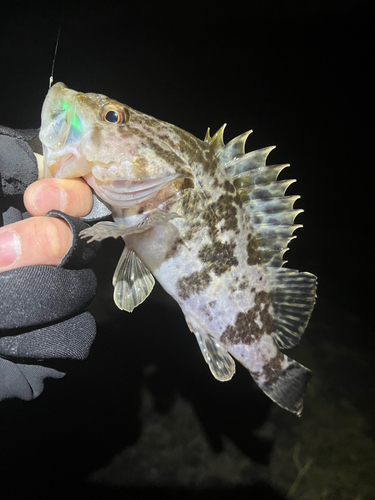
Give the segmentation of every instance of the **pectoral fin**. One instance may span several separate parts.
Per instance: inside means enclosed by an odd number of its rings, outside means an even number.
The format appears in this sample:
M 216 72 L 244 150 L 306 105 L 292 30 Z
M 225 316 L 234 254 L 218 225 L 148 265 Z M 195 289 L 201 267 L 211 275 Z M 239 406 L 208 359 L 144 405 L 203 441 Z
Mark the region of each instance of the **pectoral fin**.
M 215 378 L 220 381 L 227 381 L 231 379 L 235 372 L 235 362 L 224 346 L 211 336 L 203 332 L 199 332 L 195 331 L 194 333 L 196 337 L 203 356 Z
M 101 241 L 104 239 L 111 237 L 115 238 L 128 236 L 129 235 L 138 233 L 142 233 L 158 225 L 166 224 L 170 220 L 176 218 L 181 218 L 181 216 L 173 212 L 166 212 L 159 210 L 155 210 L 142 222 L 138 225 L 134 226 L 126 226 L 117 222 L 103 221 L 96 224 L 80 232 L 79 236 L 82 238 L 89 238 L 88 243 L 95 241 Z
M 152 291 L 155 281 L 153 276 L 147 267 L 141 261 L 134 251 L 130 250 L 125 246 L 113 276 L 114 294 L 114 299 L 115 303 L 119 309 L 130 312 L 145 300 Z
M 149 227 L 139 226 L 135 226 L 127 227 L 121 224 L 113 222 L 108 221 L 104 221 L 98 223 L 93 226 L 86 229 L 80 232 L 79 236 L 82 238 L 89 238 L 88 243 L 95 241 L 101 241 L 105 239 L 110 237 L 114 238 L 123 237 L 128 235 L 137 233 L 141 233 L 150 228 Z

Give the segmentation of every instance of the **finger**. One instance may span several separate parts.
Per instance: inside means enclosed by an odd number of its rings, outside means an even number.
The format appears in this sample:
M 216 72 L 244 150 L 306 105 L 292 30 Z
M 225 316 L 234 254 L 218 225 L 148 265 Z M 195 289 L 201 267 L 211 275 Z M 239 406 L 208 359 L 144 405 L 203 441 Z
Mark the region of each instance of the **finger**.
M 55 266 L 59 264 L 69 249 L 72 243 L 72 233 L 67 223 L 60 219 L 47 217 L 34 217 L 12 224 L 0 228 L 0 272 L 31 265 L 50 265 Z
M 49 211 L 55 209 L 63 212 L 74 217 L 81 217 L 87 215 L 90 211 L 92 207 L 92 191 L 83 179 L 43 179 L 35 182 L 26 189 L 24 196 L 24 203 L 27 210 L 31 215 L 44 215 Z

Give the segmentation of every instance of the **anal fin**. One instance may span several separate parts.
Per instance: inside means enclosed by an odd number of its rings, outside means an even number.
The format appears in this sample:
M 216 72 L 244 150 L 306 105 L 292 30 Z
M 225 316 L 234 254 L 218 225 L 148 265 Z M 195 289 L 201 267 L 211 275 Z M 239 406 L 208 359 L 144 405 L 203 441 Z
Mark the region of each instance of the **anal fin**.
M 152 274 L 139 258 L 136 253 L 125 246 L 113 276 L 114 294 L 114 299 L 115 303 L 119 309 L 130 312 L 145 300 L 151 292 L 155 284 L 155 280 Z
M 194 331 L 195 335 L 204 358 L 215 378 L 220 381 L 227 381 L 231 379 L 235 372 L 235 363 L 232 357 L 222 344 L 208 334 L 201 332 Z

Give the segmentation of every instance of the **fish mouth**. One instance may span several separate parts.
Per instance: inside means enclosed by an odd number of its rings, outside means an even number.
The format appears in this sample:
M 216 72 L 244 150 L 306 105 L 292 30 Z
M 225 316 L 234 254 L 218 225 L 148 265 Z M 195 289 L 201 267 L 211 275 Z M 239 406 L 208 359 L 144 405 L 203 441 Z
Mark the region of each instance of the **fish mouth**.
M 99 197 L 111 205 L 116 207 L 125 208 L 140 204 L 156 196 L 158 192 L 168 185 L 172 183 L 181 176 L 177 174 L 170 175 L 162 178 L 149 179 L 144 181 L 131 181 L 127 179 L 118 179 L 108 183 L 98 181 L 92 173 L 84 177 L 86 181 L 94 190 Z

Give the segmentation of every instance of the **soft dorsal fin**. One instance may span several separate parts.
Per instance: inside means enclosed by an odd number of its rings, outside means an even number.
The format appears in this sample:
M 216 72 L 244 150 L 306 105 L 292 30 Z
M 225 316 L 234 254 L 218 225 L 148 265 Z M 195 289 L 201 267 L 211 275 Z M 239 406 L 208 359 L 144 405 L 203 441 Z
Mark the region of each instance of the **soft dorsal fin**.
M 270 295 L 274 311 L 272 335 L 279 347 L 284 348 L 290 348 L 297 344 L 305 330 L 308 323 L 315 304 L 316 294 L 316 276 L 307 272 L 301 272 L 291 269 L 283 268 L 277 269 L 269 267 L 267 273 L 267 279 L 270 290 Z

